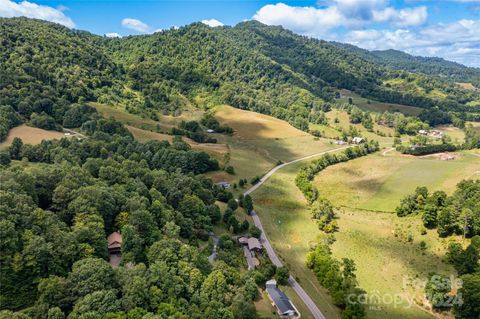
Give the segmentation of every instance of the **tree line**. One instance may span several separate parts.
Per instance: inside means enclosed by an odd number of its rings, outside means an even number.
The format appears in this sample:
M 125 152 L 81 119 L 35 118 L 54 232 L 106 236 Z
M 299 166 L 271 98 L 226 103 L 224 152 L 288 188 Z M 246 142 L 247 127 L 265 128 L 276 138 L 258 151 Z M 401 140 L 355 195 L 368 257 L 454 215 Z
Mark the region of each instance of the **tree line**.
M 472 237 L 480 234 L 480 180 L 464 180 L 457 184 L 457 188 L 453 194 L 449 197 L 444 191 L 437 191 L 430 193 L 426 187 L 418 187 L 413 194 L 409 195 L 402 199 L 399 205 L 396 209 L 397 216 L 402 217 L 412 215 L 420 215 L 423 221 L 424 226 L 431 229 L 437 229 L 439 235 L 442 237 L 453 235 L 462 235 L 466 237 Z

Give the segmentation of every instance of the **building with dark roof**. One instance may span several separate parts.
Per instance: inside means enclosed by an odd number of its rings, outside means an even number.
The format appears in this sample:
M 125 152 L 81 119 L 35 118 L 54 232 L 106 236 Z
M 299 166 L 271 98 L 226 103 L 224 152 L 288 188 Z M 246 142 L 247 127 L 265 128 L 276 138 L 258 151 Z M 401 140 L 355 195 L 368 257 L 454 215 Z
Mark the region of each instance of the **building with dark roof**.
M 286 295 L 277 286 L 276 281 L 272 279 L 266 282 L 266 290 L 270 300 L 271 300 L 272 304 L 276 309 L 279 315 L 279 316 L 287 318 L 299 318 L 299 313 L 298 311 Z

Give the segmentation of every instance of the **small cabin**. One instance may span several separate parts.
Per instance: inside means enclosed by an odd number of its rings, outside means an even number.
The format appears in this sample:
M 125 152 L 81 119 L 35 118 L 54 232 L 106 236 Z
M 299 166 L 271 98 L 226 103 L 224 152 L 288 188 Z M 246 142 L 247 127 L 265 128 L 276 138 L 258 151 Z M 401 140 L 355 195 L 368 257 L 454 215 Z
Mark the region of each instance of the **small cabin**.
M 121 253 L 122 239 L 122 235 L 118 232 L 113 232 L 113 233 L 109 235 L 107 239 L 108 245 L 108 251 L 110 255 L 117 255 Z

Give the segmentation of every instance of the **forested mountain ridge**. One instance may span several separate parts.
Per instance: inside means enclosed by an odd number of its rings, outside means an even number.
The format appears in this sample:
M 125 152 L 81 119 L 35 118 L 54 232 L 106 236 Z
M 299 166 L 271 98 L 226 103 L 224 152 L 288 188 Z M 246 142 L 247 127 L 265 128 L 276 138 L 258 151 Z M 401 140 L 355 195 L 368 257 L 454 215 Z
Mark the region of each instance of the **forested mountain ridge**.
M 328 42 L 302 37 L 280 27 L 267 26 L 255 21 L 241 23 L 234 27 L 212 28 L 200 23 L 147 35 L 110 39 L 43 21 L 24 18 L 1 18 L 0 23 L 0 42 L 4 48 L 0 56 L 0 103 L 2 116 L 8 119 L 0 126 L 0 139 L 4 138 L 9 128 L 28 120 L 32 125 L 52 130 L 66 124 L 64 117 L 76 102 L 93 101 L 114 105 L 122 104 L 128 111 L 154 117 L 157 111 L 177 115 L 187 106 L 194 105 L 206 108 L 222 103 L 271 115 L 286 120 L 297 127 L 306 130 L 312 110 L 319 110 L 325 102 L 334 102 L 339 89 L 349 89 L 365 97 L 382 101 L 428 108 L 437 107 L 444 112 L 454 112 L 457 117 L 465 118 L 479 112 L 480 93 L 462 89 L 442 78 L 396 70 L 366 57 L 361 49 L 351 49 Z
M 468 67 L 459 63 L 447 60 L 437 57 L 431 57 L 415 56 L 402 51 L 392 49 L 384 50 L 375 50 L 371 51 L 354 46 L 349 44 L 336 42 L 328 42 L 338 47 L 353 52 L 368 61 L 385 66 L 394 70 L 403 70 L 415 73 L 421 73 L 432 76 L 439 77 L 459 82 L 473 82 L 477 87 L 480 86 L 480 68 Z

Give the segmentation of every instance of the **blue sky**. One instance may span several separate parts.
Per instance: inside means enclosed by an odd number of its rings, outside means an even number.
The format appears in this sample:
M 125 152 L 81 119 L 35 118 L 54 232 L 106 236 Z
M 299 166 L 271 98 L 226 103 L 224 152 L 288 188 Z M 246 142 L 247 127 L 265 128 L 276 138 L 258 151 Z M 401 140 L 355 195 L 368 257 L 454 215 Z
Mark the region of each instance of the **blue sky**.
M 213 27 L 220 25 L 234 25 L 242 21 L 254 19 L 270 25 L 281 25 L 297 33 L 317 38 L 351 43 L 367 49 L 399 49 L 415 55 L 430 56 L 438 56 L 472 66 L 480 67 L 480 0 L 328 0 L 306 1 L 229 0 L 223 1 L 178 0 L 120 1 L 31 0 L 27 1 L 0 0 L 0 17 L 29 16 L 61 23 L 69 27 L 85 30 L 101 35 L 118 36 L 150 33 L 163 29 L 178 27 L 201 20 Z

